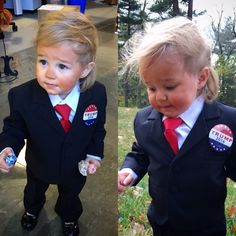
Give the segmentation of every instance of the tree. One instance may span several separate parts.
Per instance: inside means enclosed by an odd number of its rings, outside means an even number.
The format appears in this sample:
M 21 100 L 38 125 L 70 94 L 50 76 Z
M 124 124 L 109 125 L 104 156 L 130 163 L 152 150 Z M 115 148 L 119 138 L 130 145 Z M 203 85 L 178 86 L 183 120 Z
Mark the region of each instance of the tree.
M 214 44 L 213 52 L 219 56 L 216 62 L 216 69 L 219 75 L 219 100 L 227 104 L 232 106 L 236 106 L 236 76 L 235 78 L 236 70 L 236 35 L 235 28 L 236 14 L 234 11 L 234 17 L 229 16 L 223 23 L 223 9 L 218 14 L 218 21 L 213 21 L 213 19 L 211 24 L 214 36 L 214 40 L 215 46 Z
M 214 41 L 215 43 L 213 51 L 215 53 L 218 55 L 224 55 L 225 58 L 228 59 L 233 55 L 236 53 L 236 33 L 235 29 L 236 23 L 236 12 L 234 13 L 234 17 L 229 16 L 226 19 L 224 24 L 223 19 L 223 10 L 217 13 L 219 17 L 218 21 L 216 21 L 212 19 L 212 23 L 211 24 L 214 36 Z
M 223 55 L 220 55 L 218 60 L 216 64 L 216 69 L 219 75 L 220 80 L 219 81 L 220 92 L 219 95 L 219 100 L 227 104 L 232 106 L 236 106 L 236 55 L 231 55 L 230 59 L 226 59 Z
M 118 6 L 118 10 L 119 14 L 118 23 L 119 42 L 119 46 L 122 47 L 124 44 L 133 34 L 139 28 L 143 21 L 141 17 L 141 4 L 139 3 L 135 0 L 130 0 L 126 1 L 124 0 L 120 0 Z
M 119 15 L 118 30 L 119 36 L 118 40 L 119 54 L 119 70 L 122 70 L 123 65 L 122 62 L 122 53 L 124 45 L 125 45 L 134 33 L 143 29 L 143 26 L 148 17 L 146 11 L 147 1 L 145 0 L 142 5 L 139 1 L 131 0 L 126 1 L 124 0 L 120 0 L 118 7 Z M 118 86 L 118 90 L 119 96 L 124 96 L 124 105 L 127 106 L 129 105 L 129 100 L 131 100 L 132 105 L 135 99 L 128 99 L 132 97 L 139 92 L 139 85 L 133 86 L 133 80 L 138 80 L 137 75 L 132 77 L 129 71 L 129 67 L 125 72 L 120 74 L 119 79 Z M 137 99 L 138 102 L 142 99 Z M 137 105 L 140 106 L 140 104 Z
M 161 20 L 169 18 L 180 15 L 182 16 L 186 16 L 190 19 L 192 19 L 192 16 L 198 16 L 203 14 L 207 11 L 203 11 L 198 13 L 195 11 L 193 11 L 193 0 L 180 0 L 182 1 L 176 0 L 156 0 L 154 4 L 150 7 L 150 11 L 156 13 L 158 13 L 159 17 Z

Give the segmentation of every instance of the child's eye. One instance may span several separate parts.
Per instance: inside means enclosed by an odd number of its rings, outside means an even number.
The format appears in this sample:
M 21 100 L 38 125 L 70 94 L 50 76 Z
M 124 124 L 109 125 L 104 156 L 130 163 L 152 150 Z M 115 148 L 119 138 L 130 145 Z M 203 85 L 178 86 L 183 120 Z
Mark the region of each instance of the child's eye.
M 59 64 L 59 68 L 62 70 L 67 69 L 69 68 L 67 66 L 63 64 Z
M 148 87 L 148 91 L 153 92 L 155 92 L 157 90 L 153 87 Z
M 175 86 L 167 86 L 165 87 L 167 91 L 168 89 L 170 91 L 175 89 L 177 87 Z
M 47 64 L 47 61 L 43 59 L 40 59 L 39 62 L 40 64 L 45 65 Z

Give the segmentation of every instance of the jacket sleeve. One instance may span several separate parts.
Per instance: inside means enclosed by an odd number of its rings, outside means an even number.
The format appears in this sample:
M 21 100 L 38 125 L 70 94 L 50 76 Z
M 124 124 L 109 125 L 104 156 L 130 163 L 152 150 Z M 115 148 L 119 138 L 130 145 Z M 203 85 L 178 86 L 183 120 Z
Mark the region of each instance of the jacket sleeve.
M 133 143 L 131 152 L 129 152 L 126 156 L 124 161 L 121 167 L 121 169 L 125 168 L 129 168 L 133 170 L 137 175 L 138 177 L 134 183 L 133 185 L 136 185 L 144 176 L 147 172 L 148 164 L 149 166 L 149 161 L 147 153 L 145 153 L 145 150 L 139 145 L 138 140 L 137 141 Z M 136 117 L 134 121 L 134 131 L 139 128 L 139 123 L 136 114 Z M 136 138 L 137 140 L 137 135 Z
M 225 168 L 227 177 L 231 179 L 236 182 L 236 144 L 234 140 L 232 151 L 230 155 L 225 164 Z
M 96 126 L 87 150 L 87 154 L 89 155 L 93 155 L 101 158 L 101 160 L 104 156 L 104 140 L 106 133 L 105 127 L 106 117 L 106 111 L 107 99 L 105 87 L 103 85 L 98 89 L 102 89 L 101 90 L 99 93 L 98 110 L 98 114 L 97 119 Z
M 4 119 L 4 124 L 2 133 L 0 135 L 0 150 L 4 149 L 6 147 L 11 147 L 14 151 L 17 157 L 22 148 L 23 148 L 25 142 L 24 142 L 26 131 L 26 127 L 23 119 L 20 113 L 19 109 L 16 105 L 14 101 L 17 99 L 14 92 L 14 88 L 9 91 L 8 97 L 10 109 L 10 115 Z

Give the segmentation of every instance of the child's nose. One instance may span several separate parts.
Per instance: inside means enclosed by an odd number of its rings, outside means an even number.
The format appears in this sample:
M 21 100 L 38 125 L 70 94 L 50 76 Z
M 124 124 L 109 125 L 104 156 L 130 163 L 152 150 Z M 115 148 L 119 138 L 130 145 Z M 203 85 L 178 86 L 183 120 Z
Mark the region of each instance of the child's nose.
M 53 68 L 51 67 L 53 66 L 48 66 L 46 72 L 46 77 L 49 78 L 54 79 L 55 77 L 55 73 Z
M 156 92 L 156 100 L 159 101 L 166 100 L 166 96 L 165 93 L 159 90 L 157 91 Z

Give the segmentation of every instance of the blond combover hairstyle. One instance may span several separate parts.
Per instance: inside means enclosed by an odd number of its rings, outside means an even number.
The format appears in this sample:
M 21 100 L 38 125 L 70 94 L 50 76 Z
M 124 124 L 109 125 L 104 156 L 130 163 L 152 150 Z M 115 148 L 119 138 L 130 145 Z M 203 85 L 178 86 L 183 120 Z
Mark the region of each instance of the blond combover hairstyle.
M 204 97 L 205 101 L 210 102 L 216 98 L 218 94 L 218 76 L 217 74 L 211 65 L 211 50 L 208 44 L 194 23 L 185 17 L 176 17 L 164 21 L 148 28 L 141 40 L 141 43 L 138 45 L 130 59 L 128 64 L 133 65 L 135 64 L 139 67 L 144 64 L 150 66 L 156 58 L 163 56 L 177 56 L 181 59 L 183 59 L 185 69 L 190 73 L 199 73 L 203 68 L 208 67 L 209 69 L 209 77 L 205 87 L 198 93 Z
M 75 53 L 78 54 L 78 59 L 82 66 L 84 66 L 90 62 L 95 62 L 95 58 L 98 45 L 98 37 L 96 28 L 92 21 L 88 19 L 85 15 L 80 13 L 77 11 L 63 10 L 58 11 L 53 11 L 49 13 L 41 20 L 40 20 L 38 32 L 36 36 L 35 42 L 36 46 L 41 45 L 46 46 L 50 46 L 54 44 L 65 42 L 69 42 L 73 48 Z M 80 78 L 80 88 L 81 92 L 82 92 L 88 89 L 94 84 L 96 77 L 95 66 L 90 73 L 84 78 Z

